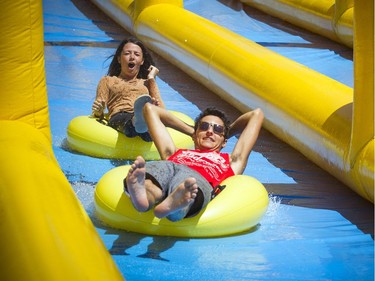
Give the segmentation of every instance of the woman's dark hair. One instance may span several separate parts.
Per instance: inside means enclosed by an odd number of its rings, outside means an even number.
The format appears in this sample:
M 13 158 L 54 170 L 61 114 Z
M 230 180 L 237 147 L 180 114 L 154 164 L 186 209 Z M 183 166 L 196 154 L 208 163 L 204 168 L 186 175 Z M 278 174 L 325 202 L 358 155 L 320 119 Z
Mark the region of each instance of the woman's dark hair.
M 124 39 L 119 45 L 116 50 L 115 54 L 111 55 L 108 59 L 112 57 L 112 60 L 108 69 L 107 75 L 112 76 L 119 76 L 121 72 L 121 65 L 118 60 L 118 59 L 121 55 L 124 46 L 128 43 L 132 43 L 138 45 L 142 50 L 144 63 L 141 65 L 140 70 L 137 76 L 137 78 L 147 79 L 148 74 L 148 70 L 151 65 L 155 65 L 153 60 L 148 50 L 142 42 L 137 39 L 133 37 L 129 37 L 131 38 Z
M 210 107 L 208 108 L 207 108 L 198 115 L 195 119 L 194 131 L 196 132 L 198 128 L 198 126 L 202 118 L 209 115 L 216 116 L 220 118 L 223 122 L 224 126 L 224 138 L 228 140 L 229 132 L 230 120 L 228 119 L 226 114 L 222 111 L 214 107 Z

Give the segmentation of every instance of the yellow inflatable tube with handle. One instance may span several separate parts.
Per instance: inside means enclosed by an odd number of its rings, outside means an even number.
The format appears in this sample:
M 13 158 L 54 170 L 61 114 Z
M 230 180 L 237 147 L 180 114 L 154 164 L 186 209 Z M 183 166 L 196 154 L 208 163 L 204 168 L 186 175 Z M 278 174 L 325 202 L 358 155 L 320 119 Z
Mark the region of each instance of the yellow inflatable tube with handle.
M 262 184 L 254 178 L 246 175 L 237 175 L 226 179 L 221 184 L 227 187 L 216 197 L 196 216 L 191 218 L 187 218 L 176 222 L 172 222 L 165 218 L 159 219 L 155 217 L 152 210 L 142 213 L 135 210 L 128 196 L 124 193 L 123 186 L 123 180 L 131 166 L 127 165 L 114 168 L 105 174 L 99 181 L 95 190 L 95 209 L 97 217 L 110 226 L 116 228 L 148 235 L 153 235 L 183 237 L 215 237 L 231 235 L 242 233 L 256 228 L 267 209 L 269 200 L 268 193 Z
M 96 118 L 89 116 L 77 116 L 71 120 L 67 128 L 67 145 L 73 150 L 88 155 L 101 158 L 124 159 L 134 160 L 137 156 L 141 155 L 147 160 L 156 160 L 160 159 L 160 156 L 154 142 L 145 142 L 139 137 L 129 138 L 110 127 L 106 125 L 106 120 L 99 120 Z M 170 128 L 167 128 L 177 147 L 188 149 L 194 147 L 193 139 L 189 136 Z M 190 125 L 194 126 L 194 121 L 188 116 L 180 112 L 174 111 L 169 111 L 181 120 Z
M 0 132 L 0 222 L 1 226 L 0 243 L 0 281 L 24 280 L 34 281 L 97 280 L 124 280 L 100 238 L 96 230 L 57 163 L 52 148 L 44 68 L 44 59 L 42 1 L 8 0 L 1 2 L 0 7 L 3 12 L 0 18 L 1 43 L 0 54 Z

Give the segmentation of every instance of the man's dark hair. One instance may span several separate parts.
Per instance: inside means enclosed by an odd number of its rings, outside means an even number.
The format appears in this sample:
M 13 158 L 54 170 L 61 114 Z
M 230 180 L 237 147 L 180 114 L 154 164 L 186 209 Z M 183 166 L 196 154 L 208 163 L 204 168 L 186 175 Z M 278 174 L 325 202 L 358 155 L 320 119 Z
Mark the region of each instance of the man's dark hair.
M 229 132 L 230 120 L 228 119 L 226 114 L 222 111 L 214 107 L 210 107 L 208 108 L 207 108 L 198 115 L 195 119 L 194 131 L 196 132 L 198 128 L 198 126 L 202 118 L 209 115 L 216 116 L 220 118 L 223 122 L 224 126 L 224 138 L 228 140 Z

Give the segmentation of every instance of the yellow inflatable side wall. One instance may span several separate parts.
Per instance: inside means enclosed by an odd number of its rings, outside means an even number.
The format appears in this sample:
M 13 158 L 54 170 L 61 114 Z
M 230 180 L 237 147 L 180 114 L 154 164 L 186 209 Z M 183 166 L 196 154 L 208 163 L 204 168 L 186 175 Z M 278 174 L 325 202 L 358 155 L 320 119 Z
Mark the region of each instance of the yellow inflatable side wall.
M 347 155 L 346 170 L 354 170 L 354 176 L 357 182 L 358 192 L 364 194 L 374 202 L 374 84 L 374 1 L 355 0 L 355 28 L 354 32 L 355 36 L 354 47 L 354 91 L 352 128 L 349 149 L 346 150 Z
M 346 184 L 363 197 L 374 203 L 374 155 L 374 104 L 368 101 L 373 101 L 373 72 L 374 26 L 373 1 L 357 0 L 354 6 L 355 14 L 354 50 L 355 56 L 355 99 L 353 104 L 353 89 L 330 78 L 275 53 L 259 45 L 190 12 L 183 9 L 178 0 L 162 1 L 141 0 L 135 1 L 109 1 L 91 0 L 119 23 L 126 21 L 133 24 L 122 26 L 147 43 L 149 47 L 160 54 L 212 90 L 241 111 L 247 111 L 260 106 L 265 112 L 265 127 L 275 135 L 298 150 L 311 160 Z M 352 7 L 349 1 L 336 1 L 337 11 L 334 17 L 345 14 L 346 7 Z M 317 5 L 323 1 L 297 1 L 310 6 L 311 13 L 315 10 L 328 10 Z M 305 8 L 296 5 L 292 8 L 299 11 L 307 12 Z M 324 13 L 320 13 L 322 22 L 326 16 Z M 366 89 L 357 84 L 366 83 Z M 142 6 L 142 11 L 134 9 Z M 367 132 L 359 135 L 355 132 Z M 233 66 L 232 61 L 238 62 Z
M 7 0 L 1 2 L 0 7 L 3 12 L 0 18 L 1 41 L 0 56 L 0 82 L 2 86 L 0 90 L 0 213 L 1 232 L 0 237 L 0 280 L 6 281 L 23 280 L 34 281 L 67 280 L 124 280 L 100 238 L 90 220 L 56 161 L 52 148 L 44 68 L 44 52 L 42 10 L 42 1 Z
M 276 0 L 239 0 L 243 3 L 256 8 L 266 13 L 282 19 L 296 25 L 344 44 L 349 47 L 353 47 L 353 0 Z

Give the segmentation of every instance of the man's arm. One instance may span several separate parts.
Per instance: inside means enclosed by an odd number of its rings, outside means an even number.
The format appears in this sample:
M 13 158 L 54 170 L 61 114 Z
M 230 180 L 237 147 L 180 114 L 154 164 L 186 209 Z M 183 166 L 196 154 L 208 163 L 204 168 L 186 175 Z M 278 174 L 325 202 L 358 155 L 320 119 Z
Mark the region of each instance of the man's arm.
M 229 137 L 240 134 L 237 142 L 231 154 L 231 166 L 235 174 L 242 174 L 247 164 L 248 158 L 255 143 L 258 137 L 262 124 L 264 118 L 263 111 L 259 108 L 252 111 L 246 113 L 237 118 L 230 126 Z
M 148 126 L 149 132 L 157 148 L 162 160 L 168 159 L 167 158 L 177 151 L 178 148 L 175 145 L 172 138 L 168 132 L 167 127 L 169 127 L 179 131 L 185 134 L 192 136 L 194 129 L 190 126 L 165 109 L 164 108 L 147 103 L 143 109 L 143 114 Z

